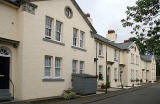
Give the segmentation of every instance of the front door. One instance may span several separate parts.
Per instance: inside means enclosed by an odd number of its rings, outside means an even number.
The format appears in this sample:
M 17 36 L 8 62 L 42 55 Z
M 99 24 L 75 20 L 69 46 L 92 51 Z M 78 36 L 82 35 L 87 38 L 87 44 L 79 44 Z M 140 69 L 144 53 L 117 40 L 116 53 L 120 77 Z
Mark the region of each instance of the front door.
M 0 55 L 0 89 L 9 89 L 9 72 L 10 58 L 8 57 L 1 57 Z

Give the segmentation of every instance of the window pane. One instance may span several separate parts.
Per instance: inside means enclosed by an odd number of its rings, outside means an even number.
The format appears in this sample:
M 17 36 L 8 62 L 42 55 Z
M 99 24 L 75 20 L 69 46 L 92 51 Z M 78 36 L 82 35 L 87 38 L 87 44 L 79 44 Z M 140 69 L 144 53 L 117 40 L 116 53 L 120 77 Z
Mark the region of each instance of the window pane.
M 60 77 L 61 69 L 61 58 L 55 58 L 55 77 Z
M 99 44 L 99 55 L 103 55 L 102 54 L 103 49 L 102 44 Z
M 51 37 L 52 25 L 52 18 L 48 17 L 46 17 L 45 32 L 46 37 Z
M 56 34 L 56 40 L 60 41 L 61 36 L 59 35 L 61 35 L 58 31 Z
M 55 77 L 60 77 L 60 68 L 55 68 Z
M 74 59 L 72 62 L 72 69 L 73 73 L 76 73 L 77 63 L 76 59 L 75 61 Z
M 61 41 L 61 33 L 62 27 L 62 23 L 58 21 L 56 21 L 56 40 Z
M 80 73 L 82 74 L 84 70 L 84 62 L 82 60 L 80 63 Z
M 103 80 L 103 77 L 102 66 L 99 66 L 99 80 Z
M 77 46 L 77 34 L 78 30 L 74 28 L 73 31 L 73 45 L 76 46 Z
M 51 75 L 51 68 L 50 67 L 46 67 L 45 70 L 45 76 L 50 77 Z
M 45 75 L 46 77 L 50 77 L 51 75 L 51 71 L 52 65 L 51 61 L 52 63 L 52 57 L 48 56 L 45 56 Z
M 84 42 L 84 32 L 81 31 L 80 34 L 80 47 L 83 48 Z

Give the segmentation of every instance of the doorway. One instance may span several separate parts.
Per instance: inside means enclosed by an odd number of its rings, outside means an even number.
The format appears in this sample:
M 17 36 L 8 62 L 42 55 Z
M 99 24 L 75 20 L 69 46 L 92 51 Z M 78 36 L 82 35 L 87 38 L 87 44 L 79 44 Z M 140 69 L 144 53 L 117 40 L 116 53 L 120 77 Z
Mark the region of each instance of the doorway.
M 9 89 L 9 70 L 10 58 L 8 57 L 1 57 L 0 55 L 0 89 Z
M 10 59 L 11 55 L 9 49 L 5 47 L 0 47 L 0 89 L 9 89 L 9 85 L 10 75 Z

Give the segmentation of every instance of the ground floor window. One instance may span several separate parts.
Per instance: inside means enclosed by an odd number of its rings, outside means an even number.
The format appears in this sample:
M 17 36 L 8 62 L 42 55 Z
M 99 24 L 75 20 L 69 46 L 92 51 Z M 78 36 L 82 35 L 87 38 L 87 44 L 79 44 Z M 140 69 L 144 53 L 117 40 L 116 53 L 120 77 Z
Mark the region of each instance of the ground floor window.
M 135 70 L 131 69 L 131 82 L 134 82 L 134 71 Z
M 103 80 L 103 66 L 101 65 L 99 65 L 99 80 Z
M 73 60 L 72 63 L 72 71 L 73 73 L 77 73 L 77 60 Z
M 117 81 L 117 68 L 115 68 L 114 71 L 114 80 Z
M 84 61 L 80 61 L 80 74 L 84 73 Z
M 50 56 L 45 56 L 45 77 L 47 78 L 51 78 L 52 76 L 52 57 Z
M 55 60 L 55 78 L 60 78 L 61 76 L 61 62 L 62 58 L 56 57 Z

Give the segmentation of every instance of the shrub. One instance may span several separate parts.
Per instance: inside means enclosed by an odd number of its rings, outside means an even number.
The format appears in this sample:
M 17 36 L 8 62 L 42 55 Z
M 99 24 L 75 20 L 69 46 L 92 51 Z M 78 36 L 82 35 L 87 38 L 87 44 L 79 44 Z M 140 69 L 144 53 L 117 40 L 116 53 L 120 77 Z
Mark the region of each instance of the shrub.
M 65 100 L 69 100 L 75 98 L 76 94 L 73 90 L 66 90 L 65 92 L 64 90 L 63 97 Z
M 124 87 L 122 84 L 121 86 L 122 90 Z
M 106 86 L 103 82 L 101 85 L 101 89 L 105 89 L 106 87 Z
M 139 82 L 139 79 L 137 77 L 136 82 Z

